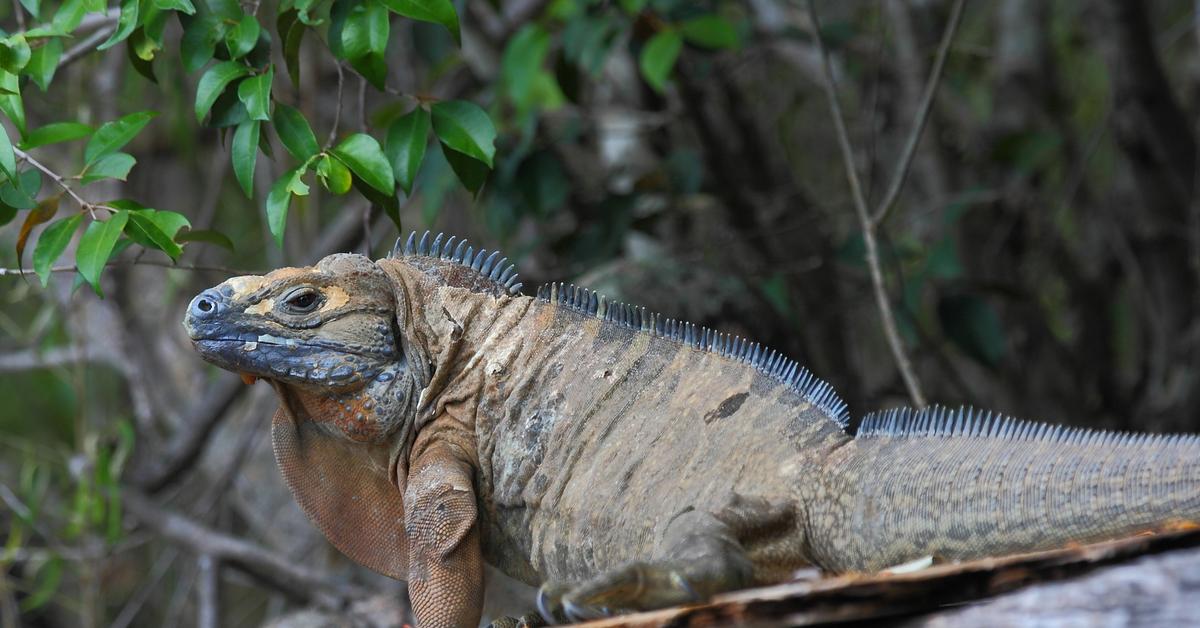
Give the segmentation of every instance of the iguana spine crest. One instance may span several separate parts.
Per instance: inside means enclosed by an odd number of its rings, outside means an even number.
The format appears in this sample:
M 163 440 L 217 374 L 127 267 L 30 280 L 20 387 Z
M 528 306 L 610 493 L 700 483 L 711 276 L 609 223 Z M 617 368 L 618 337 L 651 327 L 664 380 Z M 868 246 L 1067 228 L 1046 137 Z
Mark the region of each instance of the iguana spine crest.
M 972 437 L 1011 440 L 1050 442 L 1078 445 L 1134 445 L 1147 444 L 1171 446 L 1200 444 L 1200 435 L 1159 435 L 1121 432 L 1056 425 L 1019 419 L 999 413 L 963 406 L 956 409 L 937 405 L 922 409 L 896 408 L 875 412 L 865 416 L 857 432 L 857 438 L 888 437 Z
M 497 249 L 489 255 L 487 249 L 480 249 L 477 253 L 464 237 L 455 245 L 456 236 L 452 236 L 443 244 L 444 233 L 438 233 L 430 243 L 430 231 L 425 231 L 418 242 L 416 237 L 417 231 L 412 231 L 401 248 L 401 239 L 397 239 L 396 243 L 389 257 L 426 257 L 453 262 L 469 268 L 482 277 L 496 283 L 503 291 L 514 295 L 519 294 L 523 283 L 518 282 L 518 275 L 515 271 L 515 264 L 504 265 L 509 261 Z M 501 257 L 497 263 L 496 257 Z
M 828 383 L 816 377 L 812 372 L 779 352 L 743 338 L 684 321 L 664 317 L 658 313 L 647 312 L 646 308 L 618 302 L 609 302 L 605 296 L 583 287 L 561 283 L 551 283 L 540 286 L 537 292 L 538 299 L 632 330 L 670 339 L 698 350 L 717 354 L 729 359 L 748 364 L 764 374 L 788 386 L 846 430 L 850 418 L 847 406 Z

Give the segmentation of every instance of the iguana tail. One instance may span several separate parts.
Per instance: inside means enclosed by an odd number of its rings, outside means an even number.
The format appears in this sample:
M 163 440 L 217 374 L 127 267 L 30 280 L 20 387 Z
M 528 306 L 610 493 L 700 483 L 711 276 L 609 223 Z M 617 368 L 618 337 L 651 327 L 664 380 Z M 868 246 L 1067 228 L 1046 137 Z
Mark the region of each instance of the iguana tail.
M 1200 520 L 1200 435 L 1158 436 L 1073 429 L 1021 421 L 965 410 L 935 408 L 923 411 L 895 410 L 867 417 L 854 440 L 834 451 L 806 503 L 810 552 L 815 563 L 834 572 L 875 570 L 928 556 L 954 561 L 1064 546 L 1070 543 L 1096 541 Z

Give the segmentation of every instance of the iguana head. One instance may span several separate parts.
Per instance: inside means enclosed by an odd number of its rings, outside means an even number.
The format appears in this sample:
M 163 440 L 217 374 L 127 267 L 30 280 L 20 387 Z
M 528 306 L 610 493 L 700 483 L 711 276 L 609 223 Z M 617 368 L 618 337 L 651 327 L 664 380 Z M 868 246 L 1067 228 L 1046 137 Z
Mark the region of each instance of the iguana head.
M 240 373 L 249 380 L 264 378 L 308 388 L 346 389 L 360 387 L 380 376 L 385 380 L 396 375 L 388 370 L 404 360 L 395 329 L 396 300 L 390 280 L 380 268 L 363 256 L 352 255 L 331 255 L 310 268 L 282 268 L 265 275 L 237 276 L 199 294 L 190 304 L 183 323 L 197 351 L 206 360 L 222 368 Z
M 406 443 L 410 439 L 419 391 L 429 382 L 427 359 L 415 342 L 405 340 L 405 313 L 411 305 L 399 283 L 382 268 L 362 255 L 340 254 L 326 257 L 312 267 L 278 269 L 265 275 L 234 277 L 195 296 L 188 308 L 183 325 L 201 357 L 222 368 L 240 373 L 249 384 L 259 377 L 272 383 L 282 401 L 271 427 L 274 452 L 283 476 L 304 511 L 339 549 L 367 567 L 397 578 L 406 577 L 407 557 L 401 491 L 397 489 Z

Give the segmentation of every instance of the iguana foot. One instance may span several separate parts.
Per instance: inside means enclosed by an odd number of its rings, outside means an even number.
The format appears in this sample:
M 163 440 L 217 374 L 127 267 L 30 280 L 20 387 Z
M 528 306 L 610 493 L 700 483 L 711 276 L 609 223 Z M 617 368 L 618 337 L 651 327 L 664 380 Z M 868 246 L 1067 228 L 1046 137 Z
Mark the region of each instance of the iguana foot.
M 679 569 L 647 563 L 631 563 L 572 587 L 545 585 L 538 591 L 538 610 L 549 623 L 565 620 L 575 622 L 597 619 L 618 613 L 653 609 L 700 601 L 700 597 Z
M 509 616 L 498 618 L 488 624 L 488 628 L 542 628 L 548 625 L 539 613 L 528 613 L 518 618 Z

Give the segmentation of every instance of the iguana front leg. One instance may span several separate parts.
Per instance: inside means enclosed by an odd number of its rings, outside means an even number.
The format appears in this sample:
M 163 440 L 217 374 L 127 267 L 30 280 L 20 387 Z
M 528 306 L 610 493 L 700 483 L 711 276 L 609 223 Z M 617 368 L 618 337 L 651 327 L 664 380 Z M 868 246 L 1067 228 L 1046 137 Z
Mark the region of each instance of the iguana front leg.
M 456 456 L 453 448 L 435 444 L 421 452 L 408 476 L 405 494 L 405 525 L 409 546 L 409 564 L 408 585 L 412 606 L 420 628 L 435 627 L 477 626 L 480 618 L 483 596 L 483 567 L 471 467 Z

